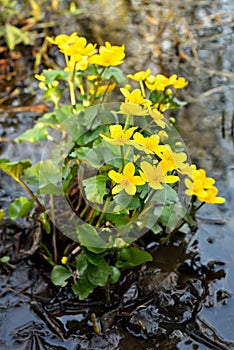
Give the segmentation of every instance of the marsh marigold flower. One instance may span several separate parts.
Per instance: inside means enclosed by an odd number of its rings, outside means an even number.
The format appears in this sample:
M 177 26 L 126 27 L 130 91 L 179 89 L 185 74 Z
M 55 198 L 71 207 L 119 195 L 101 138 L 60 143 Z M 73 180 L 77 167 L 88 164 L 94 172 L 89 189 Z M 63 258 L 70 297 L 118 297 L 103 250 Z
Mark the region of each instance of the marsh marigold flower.
M 59 46 L 65 44 L 70 44 L 74 43 L 76 37 L 77 39 L 78 35 L 76 32 L 75 32 L 70 35 L 65 34 L 61 34 L 57 36 L 53 39 L 53 38 L 47 36 L 46 39 L 48 41 L 52 44 Z
M 107 136 L 103 134 L 100 134 L 101 137 L 106 141 L 114 145 L 122 145 L 130 143 L 130 139 L 132 136 L 134 132 L 138 127 L 132 127 L 128 129 L 124 130 L 121 125 L 112 125 L 109 127 L 110 131 L 110 137 Z
M 66 256 L 63 256 L 61 260 L 61 263 L 65 265 L 67 263 L 68 259 Z
M 159 153 L 159 154 L 163 151 L 163 147 L 165 146 L 160 146 L 159 143 L 159 138 L 155 135 L 148 136 L 144 137 L 141 133 L 137 132 L 133 135 L 134 142 L 131 143 L 134 145 L 135 149 L 136 148 L 143 151 L 147 154 L 151 154 L 155 153 L 155 154 Z
M 184 168 L 187 167 L 187 163 L 185 163 L 187 156 L 184 152 L 177 153 L 172 151 L 171 147 L 168 145 L 164 145 L 162 153 L 162 154 L 158 156 L 161 158 L 161 165 L 163 169 L 165 172 L 175 170 L 179 170 Z
M 122 103 L 120 107 L 120 112 L 126 115 L 144 116 L 148 115 L 148 110 L 146 109 L 142 106 L 138 104 L 128 103 Z
M 118 184 L 114 186 L 112 190 L 112 194 L 116 194 L 123 190 L 125 190 L 126 193 L 130 195 L 135 195 L 136 191 L 136 186 L 142 185 L 146 184 L 145 183 L 144 179 L 140 176 L 135 176 L 135 167 L 133 163 L 129 162 L 130 163 L 126 164 L 124 168 L 122 173 L 119 173 L 114 170 L 109 171 L 108 175 L 111 179 L 112 180 Z
M 67 65 L 64 69 L 64 71 L 72 72 L 75 71 L 83 71 L 87 69 L 88 65 L 88 61 L 87 57 L 83 56 L 72 56 Z
M 76 58 L 77 61 L 81 60 L 82 56 L 90 56 L 94 54 L 95 52 L 95 48 L 96 44 L 94 45 L 90 43 L 87 44 L 87 39 L 84 37 L 80 37 L 76 36 L 72 42 L 67 42 L 59 44 L 60 51 L 64 54 L 68 56 L 72 56 Z
M 140 71 L 132 75 L 132 74 L 127 75 L 127 77 L 135 81 L 136 81 L 140 82 L 145 80 L 150 74 L 151 73 L 150 69 L 145 70 L 147 71 Z
M 156 166 L 154 166 L 149 163 L 145 161 L 140 164 L 142 171 L 140 171 L 140 173 L 141 177 L 146 181 L 144 182 L 148 182 L 150 187 L 156 190 L 159 189 L 163 189 L 163 187 L 162 183 L 174 183 L 178 181 L 180 177 L 172 175 L 167 175 L 162 168 L 160 163 Z
M 175 89 L 180 89 L 185 87 L 189 84 L 188 83 L 185 79 L 186 78 L 180 77 L 171 85 L 173 85 Z
M 165 76 L 161 74 L 157 74 L 159 75 L 153 76 L 151 75 L 147 78 L 145 83 L 148 89 L 152 91 L 156 90 L 157 91 L 164 91 L 167 86 L 173 85 L 173 84 L 176 80 L 177 76 L 175 75 L 173 75 L 168 78 Z
M 133 104 L 137 104 L 146 106 L 150 106 L 152 103 L 150 100 L 146 99 L 143 97 L 140 89 L 136 89 L 131 92 L 124 88 L 120 88 L 121 93 L 124 95 L 125 99 L 125 103 Z
M 96 92 L 96 95 L 101 95 L 105 93 L 110 92 L 114 90 L 116 86 L 116 83 L 109 83 L 111 84 L 99 86 Z M 96 90 L 92 89 L 88 92 L 93 95 L 95 91 Z
M 158 133 L 159 138 L 162 143 L 163 143 L 167 140 L 168 140 L 169 137 L 166 131 L 162 130 L 161 129 Z
M 162 119 L 164 118 L 164 116 L 160 111 L 155 108 L 156 109 L 153 109 L 149 110 L 149 113 L 151 117 L 152 117 L 156 124 L 162 128 L 165 128 L 166 124 Z
M 189 174 L 190 180 L 189 178 L 185 179 L 185 184 L 187 188 L 185 192 L 186 194 L 190 196 L 194 195 L 202 202 L 204 202 L 212 204 L 221 204 L 225 202 L 225 199 L 222 197 L 217 197 L 218 191 L 218 190 L 214 185 L 215 181 L 213 178 L 209 177 L 206 176 L 206 171 L 203 169 L 198 169 L 197 170 L 196 165 L 191 165 L 191 170 Z
M 125 47 L 124 45 L 120 46 L 112 46 L 109 42 L 105 42 L 105 46 L 101 46 L 99 49 L 99 54 L 97 54 L 93 55 L 90 59 L 90 63 L 93 64 L 97 64 L 104 67 L 115 66 L 122 64 L 125 56 Z

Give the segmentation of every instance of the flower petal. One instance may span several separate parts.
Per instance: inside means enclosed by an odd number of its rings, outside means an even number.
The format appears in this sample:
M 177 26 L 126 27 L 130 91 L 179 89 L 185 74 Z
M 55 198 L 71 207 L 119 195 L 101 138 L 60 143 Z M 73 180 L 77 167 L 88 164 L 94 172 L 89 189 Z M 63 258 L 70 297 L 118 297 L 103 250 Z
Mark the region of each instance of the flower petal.
M 125 190 L 127 194 L 131 195 L 135 195 L 136 191 L 136 186 L 131 183 L 128 183 L 127 186 L 124 187 L 124 191 Z
M 112 190 L 112 194 L 114 195 L 118 193 L 124 189 L 125 188 L 121 185 L 117 185 L 115 186 L 114 186 Z
M 126 175 L 130 177 L 133 177 L 135 172 L 135 167 L 133 163 L 131 162 L 130 162 L 126 164 L 123 171 L 123 173 L 126 177 Z
M 114 181 L 118 183 L 119 182 L 122 180 L 123 175 L 119 173 L 114 170 L 110 170 L 108 173 L 108 176 Z

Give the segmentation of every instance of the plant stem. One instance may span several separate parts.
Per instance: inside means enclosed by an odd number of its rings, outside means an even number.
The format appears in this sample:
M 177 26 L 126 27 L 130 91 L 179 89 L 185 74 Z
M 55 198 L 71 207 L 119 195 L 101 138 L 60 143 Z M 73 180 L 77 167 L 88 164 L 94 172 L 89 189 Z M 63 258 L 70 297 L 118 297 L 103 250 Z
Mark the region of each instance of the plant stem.
M 112 197 L 107 197 L 107 198 L 102 211 L 97 222 L 96 227 L 100 227 L 102 220 L 104 217 L 106 213 L 106 211 L 109 205 L 109 203 Z
M 52 221 L 52 239 L 53 253 L 53 257 L 55 262 L 57 263 L 58 255 L 57 247 L 56 236 L 56 230 L 55 221 L 54 208 L 54 204 L 53 195 L 50 195 L 50 199 L 52 210 L 51 209 Z
M 144 98 L 146 97 L 144 85 L 142 81 L 140 81 L 140 84 L 142 95 Z
M 16 180 L 29 194 L 32 198 L 33 199 L 34 199 L 37 204 L 38 208 L 39 211 L 41 212 L 45 211 L 45 208 L 39 200 L 27 185 L 21 179 L 17 178 Z
M 76 67 L 76 63 L 75 63 L 71 78 L 68 82 L 69 85 L 70 95 L 71 104 L 73 107 L 74 110 L 76 105 L 75 88 L 74 85 L 75 77 Z

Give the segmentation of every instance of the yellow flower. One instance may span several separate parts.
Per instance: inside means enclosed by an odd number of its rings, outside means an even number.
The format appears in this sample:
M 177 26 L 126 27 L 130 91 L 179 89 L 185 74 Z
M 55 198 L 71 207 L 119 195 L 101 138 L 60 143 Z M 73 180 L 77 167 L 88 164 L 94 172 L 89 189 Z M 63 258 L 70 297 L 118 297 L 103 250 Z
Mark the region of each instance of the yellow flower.
M 133 80 L 138 81 L 138 82 L 143 81 L 149 76 L 151 72 L 150 69 L 145 70 L 147 71 L 140 71 L 136 73 L 133 75 L 129 74 L 128 76 L 127 74 L 127 77 Z
M 181 77 L 177 79 L 172 85 L 173 85 L 175 89 L 179 89 L 183 88 L 188 85 L 188 82 L 184 79 L 186 78 Z
M 170 109 L 170 104 L 168 103 L 165 104 L 161 103 L 158 103 L 154 104 L 154 109 L 161 111 L 159 112 L 164 112 L 169 109 Z
M 107 85 L 99 86 L 97 90 L 96 95 L 98 95 L 98 96 L 108 92 L 110 92 L 114 90 L 116 86 L 116 83 L 111 83 Z M 94 94 L 94 89 L 91 89 L 90 92 L 90 94 Z
M 194 195 L 202 202 L 213 204 L 218 203 L 216 204 L 221 204 L 225 202 L 225 199 L 222 197 L 217 197 L 218 190 L 214 185 L 215 181 L 213 178 L 209 177 L 206 176 L 206 172 L 203 168 L 197 170 L 196 165 L 191 165 L 190 170 L 190 172 L 188 172 L 188 177 L 189 175 L 190 179 L 185 179 L 185 184 L 187 188 L 185 192 L 186 194 L 191 196 Z
M 133 137 L 133 138 L 135 142 L 132 143 L 136 149 L 143 150 L 145 153 L 150 154 L 156 153 L 157 154 L 162 152 L 164 146 L 160 146 L 159 143 L 159 139 L 156 135 L 152 135 L 148 137 L 144 137 L 141 133 L 137 132 L 136 132 Z
M 166 141 L 169 137 L 166 131 L 162 130 L 161 129 L 158 133 L 158 135 L 160 139 L 160 140 L 162 143 Z
M 90 56 L 94 54 L 95 53 L 95 49 L 96 43 L 95 45 L 91 44 L 92 43 L 87 44 L 87 39 L 84 37 L 80 37 L 76 36 L 70 43 L 69 41 L 58 45 L 62 53 L 68 56 L 72 56 L 76 57 L 76 60 L 79 61 L 81 60 L 82 56 Z
M 97 54 L 93 55 L 90 59 L 90 63 L 93 64 L 97 64 L 104 67 L 115 66 L 122 64 L 125 56 L 125 47 L 124 45 L 120 46 L 112 46 L 109 42 L 105 42 L 105 46 L 101 46 L 99 49 L 99 54 Z
M 122 103 L 120 107 L 120 112 L 127 115 L 144 116 L 148 115 L 148 110 L 143 107 L 142 106 L 138 104 L 126 103 Z
M 124 88 L 120 88 L 121 93 L 124 95 L 125 99 L 125 103 L 136 104 L 144 105 L 147 106 L 151 106 L 149 105 L 153 103 L 149 100 L 148 100 L 143 97 L 140 89 L 136 89 L 131 92 Z
M 214 186 L 213 186 L 206 190 L 206 195 L 203 197 L 202 195 L 198 196 L 198 198 L 201 202 L 205 202 L 211 204 L 221 204 L 225 203 L 225 198 L 221 197 L 217 197 L 216 195 L 218 194 L 218 189 Z
M 153 91 L 154 89 L 155 76 L 151 75 L 149 75 L 146 80 L 145 83 L 147 87 L 150 91 Z
M 204 169 L 200 168 L 201 169 L 196 169 L 196 165 L 191 165 L 192 170 L 191 179 L 195 181 L 198 180 L 202 181 L 203 185 L 203 187 L 207 189 L 212 187 L 214 185 L 215 181 L 214 179 L 210 177 L 206 177 L 206 171 Z
M 87 57 L 78 55 L 79 56 L 75 55 L 77 56 L 72 56 L 65 69 L 64 70 L 66 71 L 73 72 L 74 70 L 79 71 L 83 71 L 87 69 L 88 65 L 88 61 Z
M 165 117 L 164 116 L 161 112 L 156 109 L 153 109 L 149 110 L 149 113 L 151 117 L 152 117 L 156 124 L 160 126 L 161 128 L 165 128 L 166 123 L 163 121 L 161 120 Z
M 162 160 L 161 161 L 161 165 L 163 169 L 165 172 L 175 170 L 179 170 L 184 168 L 187 167 L 187 163 L 183 163 L 186 161 L 187 157 L 185 153 L 183 152 L 177 153 L 172 151 L 170 146 L 169 145 L 165 145 L 164 147 L 161 155 L 159 155 Z
M 204 202 L 211 204 L 222 204 L 225 202 L 225 198 L 216 196 L 218 193 L 218 189 L 214 186 L 212 186 L 211 187 L 209 183 L 209 188 L 205 188 L 203 181 L 198 178 L 193 181 L 189 179 L 185 179 L 185 184 L 187 188 L 185 192 L 186 194 L 190 196 L 195 195 L 198 199 L 199 201 Z
M 156 166 L 154 166 L 149 163 L 145 161 L 140 163 L 141 168 L 144 172 L 140 171 L 140 173 L 141 177 L 147 182 L 148 182 L 150 187 L 156 190 L 159 189 L 163 189 L 163 187 L 162 183 L 174 183 L 178 181 L 180 177 L 171 175 L 166 175 L 160 163 Z
M 190 196 L 194 195 L 198 197 L 205 197 L 206 195 L 206 191 L 204 189 L 203 183 L 202 181 L 198 179 L 194 181 L 189 180 L 191 179 L 186 178 L 185 180 L 185 184 L 187 188 L 185 191 L 186 194 Z
M 53 44 L 59 46 L 63 44 L 69 44 L 73 43 L 76 37 L 78 37 L 78 36 L 76 32 L 75 32 L 70 35 L 65 34 L 61 34 L 55 37 L 55 39 L 52 38 L 47 36 L 46 38 L 47 40 L 48 41 Z
M 110 137 L 104 136 L 106 135 L 100 134 L 100 135 L 104 140 L 114 145 L 121 145 L 128 144 L 130 143 L 130 139 L 132 136 L 134 132 L 138 127 L 132 127 L 126 130 L 123 129 L 121 125 L 111 125 L 110 128 Z
M 149 90 L 153 91 L 155 90 L 160 91 L 164 91 L 167 86 L 172 85 L 176 80 L 177 76 L 175 75 L 173 75 L 168 78 L 165 76 L 161 74 L 159 74 L 155 76 L 149 76 L 146 80 L 146 85 Z
M 187 164 L 183 169 L 179 169 L 179 171 L 182 175 L 186 175 L 192 179 L 193 169 L 193 165 L 191 165 L 187 163 Z
M 130 163 L 126 164 L 124 168 L 122 173 L 119 173 L 113 170 L 109 171 L 108 175 L 114 182 L 118 183 L 117 185 L 113 187 L 112 192 L 112 194 L 116 194 L 123 190 L 125 190 L 126 193 L 130 195 L 134 195 L 136 192 L 136 186 L 140 185 L 144 185 L 145 183 L 144 179 L 140 176 L 134 176 L 135 172 L 135 167 L 133 163 L 129 162 Z
M 61 260 L 61 263 L 65 265 L 67 263 L 68 259 L 66 256 L 63 256 Z

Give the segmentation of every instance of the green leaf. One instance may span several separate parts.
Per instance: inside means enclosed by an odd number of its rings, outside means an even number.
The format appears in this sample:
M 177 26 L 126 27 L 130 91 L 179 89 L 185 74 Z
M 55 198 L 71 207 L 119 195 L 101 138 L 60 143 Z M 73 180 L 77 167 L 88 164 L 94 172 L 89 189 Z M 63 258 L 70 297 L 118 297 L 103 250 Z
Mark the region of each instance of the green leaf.
M 10 257 L 8 256 L 4 256 L 0 258 L 0 262 L 3 263 L 9 262 L 10 261 Z
M 88 201 L 101 204 L 103 203 L 103 198 L 106 194 L 107 193 L 106 188 L 106 183 L 108 179 L 108 177 L 104 175 L 99 175 L 83 180 L 83 184 L 86 196 L 88 200 Z
M 43 116 L 37 119 L 37 123 L 39 123 L 43 124 L 52 128 L 55 128 L 57 123 L 56 112 L 57 111 L 53 111 L 51 112 L 45 113 Z
M 90 126 L 91 126 L 95 119 L 97 115 L 100 108 L 100 105 L 95 105 L 90 107 L 85 110 L 84 115 L 82 119 L 82 121 L 83 125 Z
M 0 224 L 3 219 L 5 215 L 5 211 L 2 209 L 0 209 Z
M 186 218 L 186 213 L 187 215 L 186 207 L 185 209 L 179 201 L 178 203 L 164 207 L 159 219 L 159 222 L 165 227 L 167 232 L 170 232 L 176 228 L 183 218 L 187 219 Z
M 177 108 L 181 106 L 187 105 L 187 102 L 186 101 L 182 101 L 175 97 L 170 101 L 170 108 Z
M 46 139 L 48 135 L 48 131 L 46 126 L 42 123 L 38 123 L 32 128 L 27 130 L 21 135 L 15 139 L 18 142 L 24 141 L 31 142 L 38 142 L 38 141 Z
M 60 265 L 55 265 L 52 270 L 50 277 L 53 284 L 57 286 L 61 286 L 64 287 L 67 283 L 67 279 L 69 279 L 72 275 L 72 273 L 66 268 Z
M 81 252 L 75 259 L 76 269 L 78 272 L 80 277 L 81 277 L 85 276 L 88 268 L 89 264 L 86 253 L 85 252 Z
M 125 82 L 126 80 L 126 79 L 122 71 L 122 70 L 117 67 L 110 67 L 107 72 L 105 76 L 106 79 L 112 79 L 116 80 L 117 83 L 121 84 Z
M 24 172 L 24 179 L 30 184 L 39 188 L 39 193 L 50 194 L 59 194 L 63 193 L 62 185 L 59 184 L 62 178 L 61 167 L 55 164 L 52 160 L 48 159 L 48 160 L 41 161 L 32 166 Z
M 17 219 L 21 217 L 27 217 L 32 208 L 34 204 L 34 200 L 29 200 L 25 197 L 18 197 L 20 198 L 16 198 L 13 203 L 10 204 L 8 212 L 9 213 L 9 217 L 13 220 Z
M 49 234 L 51 231 L 51 223 L 47 213 L 45 212 L 44 212 L 40 215 L 39 219 L 42 224 L 43 229 Z
M 140 207 L 141 204 L 139 198 L 136 196 L 132 196 L 128 195 L 125 191 L 121 191 L 121 192 L 117 194 L 114 198 L 114 201 L 122 207 L 120 208 L 125 208 L 129 210 L 132 210 L 137 208 Z
M 85 253 L 85 257 L 86 259 L 90 264 L 98 266 L 100 262 L 100 258 L 101 259 L 104 257 L 100 254 L 96 254 L 91 252 L 87 250 Z
M 87 147 L 81 147 L 79 148 L 74 150 L 69 156 L 74 158 L 78 158 L 78 159 L 86 162 L 93 167 L 95 167 L 99 168 L 101 165 L 98 154 L 92 149 Z
M 118 260 L 115 266 L 118 268 L 127 267 L 132 267 L 140 265 L 146 262 L 151 261 L 153 260 L 152 255 L 147 252 L 134 247 L 128 247 L 121 249 L 118 253 Z
M 99 260 L 99 265 L 90 265 L 88 269 L 88 278 L 91 283 L 96 286 L 105 286 L 110 275 L 112 271 L 110 267 L 106 262 L 104 258 L 103 258 Z
M 72 289 L 74 293 L 74 294 L 78 295 L 80 300 L 83 300 L 89 296 L 94 290 L 96 286 L 95 286 L 86 278 L 79 278 L 75 284 L 73 284 Z
M 178 200 L 178 196 L 176 191 L 170 186 L 166 184 L 164 184 L 164 189 L 156 191 L 151 199 L 151 201 L 155 201 L 157 204 L 161 204 L 168 205 L 166 204 L 176 203 Z
M 30 33 L 29 32 L 25 32 L 19 28 L 18 28 L 15 26 L 8 24 L 6 24 L 5 27 L 5 37 L 8 48 L 12 51 L 13 50 L 17 44 L 24 43 L 22 44 L 28 45 L 32 44 L 32 40 L 31 39 L 32 37 Z
M 99 235 L 95 228 L 89 224 L 84 224 L 77 227 L 77 235 L 79 240 L 81 244 L 87 248 L 89 250 L 95 253 L 99 253 L 107 249 L 107 244 Z
M 57 122 L 61 124 L 68 120 L 68 119 L 72 119 L 74 117 L 73 107 L 70 105 L 63 105 L 62 107 L 56 110 L 56 116 Z M 75 118 L 77 122 L 77 117 L 78 116 L 75 116 L 76 118 Z
M 85 132 L 78 138 L 77 143 L 78 144 L 81 146 L 84 146 L 94 141 L 100 137 L 100 133 L 106 131 L 106 126 L 104 125 L 100 125 L 95 128 L 91 130 L 89 130 Z
M 28 160 L 24 160 L 17 162 L 11 162 L 8 160 L 4 158 L 2 159 L 0 159 L 0 169 L 1 169 L 6 173 L 12 177 L 15 181 L 19 182 L 19 180 L 25 169 L 29 168 L 31 166 L 31 162 Z
M 128 223 L 129 219 L 129 215 L 125 214 L 119 214 L 107 213 L 105 216 L 107 220 L 113 223 L 118 228 L 119 228 L 126 225 Z
M 110 283 L 114 284 L 117 283 L 121 275 L 121 273 L 119 269 L 113 266 L 110 266 L 111 270 L 112 270 L 110 279 Z
M 63 70 L 58 70 L 52 69 L 50 70 L 43 70 L 43 75 L 44 75 L 46 79 L 46 83 L 49 84 L 53 83 L 56 80 L 68 80 L 68 73 Z

